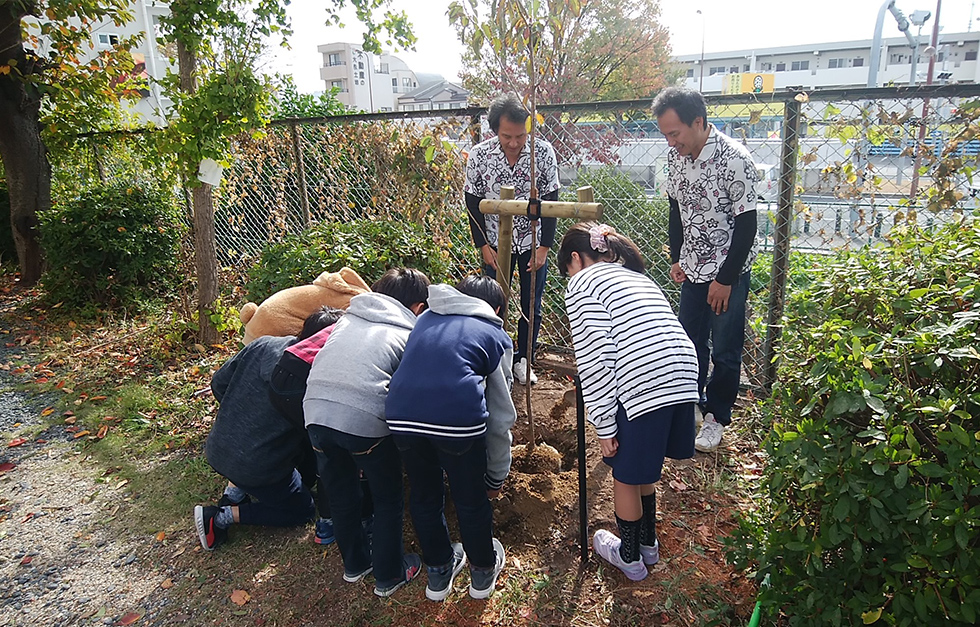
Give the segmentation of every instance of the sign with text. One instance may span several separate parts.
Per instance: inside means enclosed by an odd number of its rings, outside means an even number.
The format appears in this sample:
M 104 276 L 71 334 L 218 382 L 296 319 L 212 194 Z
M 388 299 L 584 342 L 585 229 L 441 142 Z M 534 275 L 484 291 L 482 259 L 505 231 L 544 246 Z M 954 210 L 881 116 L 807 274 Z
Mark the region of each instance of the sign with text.
M 723 82 L 723 94 L 764 93 L 772 93 L 774 90 L 774 75 L 761 73 L 735 73 L 733 74 L 728 74 Z

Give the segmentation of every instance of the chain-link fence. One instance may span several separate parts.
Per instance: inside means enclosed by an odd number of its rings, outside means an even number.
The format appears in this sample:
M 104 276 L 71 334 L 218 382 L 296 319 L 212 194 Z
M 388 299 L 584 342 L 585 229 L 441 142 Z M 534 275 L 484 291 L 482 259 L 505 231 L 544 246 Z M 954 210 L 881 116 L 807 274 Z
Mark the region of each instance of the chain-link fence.
M 755 267 L 746 342 L 746 378 L 754 387 L 766 384 L 773 346 L 765 341 L 778 332 L 784 281 L 806 281 L 806 266 L 816 257 L 841 248 L 883 245 L 894 226 L 906 223 L 927 225 L 948 220 L 953 212 L 976 208 L 980 199 L 980 178 L 970 179 L 980 153 L 980 141 L 963 106 L 980 94 L 976 84 L 911 89 L 890 88 L 821 92 L 807 96 L 790 93 L 708 97 L 710 122 L 748 147 L 759 171 L 759 258 Z M 462 191 L 466 155 L 473 142 L 490 136 L 484 109 L 344 116 L 325 119 L 276 121 L 261 139 L 245 138 L 234 144 L 232 163 L 215 195 L 219 262 L 244 274 L 264 247 L 317 221 L 363 218 L 422 222 L 448 251 L 456 277 L 479 270 L 480 259 L 471 244 Z M 604 208 L 603 220 L 636 240 L 648 263 L 650 273 L 676 305 L 680 290 L 668 277 L 667 230 L 668 205 L 662 191 L 669 149 L 645 101 L 541 106 L 540 136 L 553 144 L 559 161 L 562 199 L 574 200 L 577 186 L 591 185 Z M 75 159 L 56 162 L 56 192 L 83 182 L 122 176 L 136 178 L 174 177 L 165 160 L 139 151 L 146 139 L 131 134 L 80 138 Z M 563 307 L 563 285 L 552 258 L 543 312 L 541 343 L 558 350 L 569 350 L 571 342 Z M 937 202 L 936 173 L 943 177 L 940 187 L 951 188 L 955 204 Z M 778 290 L 770 296 L 770 279 L 774 275 Z M 559 236 L 568 224 L 559 224 Z

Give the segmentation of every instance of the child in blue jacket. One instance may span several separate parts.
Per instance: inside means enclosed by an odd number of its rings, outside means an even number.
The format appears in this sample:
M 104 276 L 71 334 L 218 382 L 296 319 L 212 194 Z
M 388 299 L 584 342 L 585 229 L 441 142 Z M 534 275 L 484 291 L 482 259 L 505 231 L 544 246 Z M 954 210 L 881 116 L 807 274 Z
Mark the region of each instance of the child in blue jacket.
M 441 602 L 451 593 L 453 580 L 469 559 L 471 577 L 470 596 L 481 600 L 490 597 L 505 560 L 503 545 L 492 535 L 492 510 L 489 499 L 496 496 L 509 473 L 511 461 L 511 432 L 517 414 L 511 397 L 513 346 L 497 315 L 506 300 L 502 288 L 487 276 L 469 276 L 455 288 L 444 284 L 429 286 L 428 311 L 421 315 L 411 333 L 400 363 L 391 380 L 385 410 L 387 424 L 402 455 L 411 488 L 410 510 L 428 573 L 427 598 Z M 448 478 L 457 515 L 462 543 L 451 544 L 444 514 L 443 471 Z

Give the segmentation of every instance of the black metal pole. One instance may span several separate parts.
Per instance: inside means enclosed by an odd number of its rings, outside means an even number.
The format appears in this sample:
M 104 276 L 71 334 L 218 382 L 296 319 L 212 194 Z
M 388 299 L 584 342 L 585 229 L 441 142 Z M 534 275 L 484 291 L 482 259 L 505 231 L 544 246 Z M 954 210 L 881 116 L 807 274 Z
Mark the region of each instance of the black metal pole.
M 580 525 L 580 542 L 581 560 L 585 563 L 589 558 L 588 518 L 587 505 L 586 461 L 585 414 L 585 407 L 580 378 L 575 375 L 574 382 L 576 393 L 576 423 L 578 446 L 579 509 Z
M 790 247 L 790 227 L 792 216 L 796 178 L 801 103 L 795 99 L 787 102 L 784 114 L 781 173 L 779 181 L 779 191 L 777 217 L 773 243 L 773 255 L 768 313 L 768 323 L 764 351 L 764 386 L 770 391 L 775 380 L 777 367 L 776 352 L 781 335 Z

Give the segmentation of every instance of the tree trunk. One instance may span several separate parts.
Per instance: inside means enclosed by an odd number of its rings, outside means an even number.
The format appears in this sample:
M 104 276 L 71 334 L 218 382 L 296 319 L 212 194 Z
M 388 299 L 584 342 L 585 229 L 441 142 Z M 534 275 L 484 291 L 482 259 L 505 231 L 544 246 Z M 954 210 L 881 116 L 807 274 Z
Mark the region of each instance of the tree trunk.
M 218 281 L 212 189 L 210 185 L 202 183 L 192 190 L 192 201 L 194 213 L 194 226 L 195 256 L 198 275 L 198 289 L 199 341 L 206 346 L 216 344 L 220 335 L 210 317 L 218 297 Z
M 38 239 L 37 212 L 51 208 L 51 178 L 50 167 L 40 135 L 39 120 L 40 94 L 20 79 L 9 74 L 0 75 L 0 153 L 9 189 L 12 232 L 20 268 L 22 285 L 35 285 L 41 276 L 42 256 Z M 0 50 L 11 51 L 9 57 L 17 60 L 19 67 L 28 73 L 32 66 L 24 51 L 21 40 L 20 16 L 0 11 Z
M 192 198 L 195 262 L 198 278 L 198 314 L 199 326 L 198 341 L 205 346 L 218 343 L 219 335 L 216 326 L 210 317 L 218 297 L 218 277 L 212 189 L 209 184 L 193 181 L 196 185 L 192 190 Z M 190 93 L 196 92 L 196 54 L 178 41 L 179 78 L 181 90 Z

